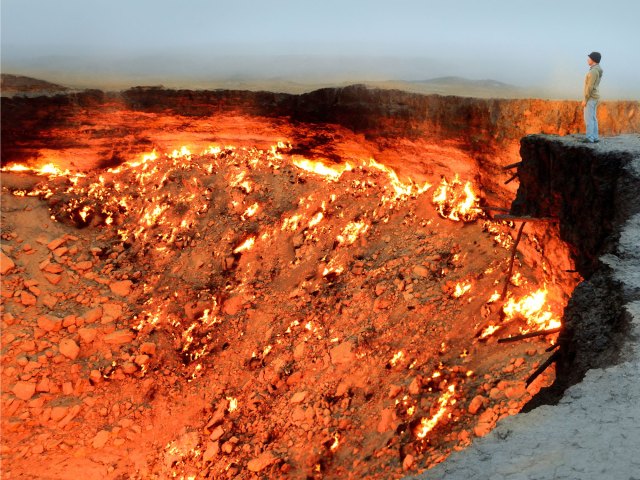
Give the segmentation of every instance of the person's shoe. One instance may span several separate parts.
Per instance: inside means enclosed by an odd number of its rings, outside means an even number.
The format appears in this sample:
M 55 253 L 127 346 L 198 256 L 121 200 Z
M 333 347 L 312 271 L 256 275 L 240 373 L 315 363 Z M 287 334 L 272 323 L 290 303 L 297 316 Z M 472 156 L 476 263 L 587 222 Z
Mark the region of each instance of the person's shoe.
M 580 140 L 582 143 L 586 143 L 590 144 L 594 143 L 594 141 L 588 138 L 585 138 Z
M 594 139 L 592 143 L 598 143 L 601 141 L 598 139 Z

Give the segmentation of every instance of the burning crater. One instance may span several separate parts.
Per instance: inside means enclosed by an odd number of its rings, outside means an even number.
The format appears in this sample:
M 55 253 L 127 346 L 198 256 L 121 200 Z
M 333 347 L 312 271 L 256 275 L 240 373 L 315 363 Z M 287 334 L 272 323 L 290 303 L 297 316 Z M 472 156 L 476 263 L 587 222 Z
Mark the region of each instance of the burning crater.
M 387 93 L 354 88 L 341 93 L 361 106 L 336 101 L 336 91 L 317 92 L 302 97 L 242 92 L 173 92 L 139 89 L 112 96 L 94 93 L 35 99 L 3 99 L 3 386 L 3 427 L 11 434 L 2 453 L 12 459 L 8 474 L 47 468 L 48 475 L 58 479 L 75 470 L 99 476 L 214 478 L 263 476 L 301 478 L 387 478 L 427 469 L 491 430 L 500 418 L 518 413 L 541 388 L 554 382 L 554 369 L 546 362 L 557 348 L 563 310 L 580 279 L 572 249 L 561 240 L 557 217 L 509 214 L 516 137 L 498 139 L 489 131 L 500 123 L 485 119 L 487 102 L 392 93 L 413 104 L 390 108 Z M 500 105 L 506 113 L 525 107 L 564 122 L 562 109 L 514 101 Z M 33 465 L 40 456 L 60 460 L 59 467 Z M 452 109 L 458 113 L 444 121 L 438 116 Z M 435 108 L 424 116 L 421 101 Z M 607 112 L 630 107 L 615 104 Z M 23 130 L 28 118 L 34 130 Z

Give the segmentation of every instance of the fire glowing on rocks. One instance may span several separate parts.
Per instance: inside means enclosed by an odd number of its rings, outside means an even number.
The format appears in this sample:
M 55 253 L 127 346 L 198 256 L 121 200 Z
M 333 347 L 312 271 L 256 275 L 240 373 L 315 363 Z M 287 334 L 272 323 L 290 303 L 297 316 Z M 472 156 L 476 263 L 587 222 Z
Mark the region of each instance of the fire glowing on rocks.
M 500 329 L 500 326 L 494 325 L 489 325 L 483 330 L 479 336 L 480 339 L 484 339 L 492 335 Z
M 294 158 L 292 161 L 294 165 L 306 171 L 320 175 L 334 181 L 337 181 L 345 171 L 350 171 L 353 167 L 348 162 L 343 164 L 329 166 L 322 162 L 306 159 L 300 159 Z
M 453 297 L 458 298 L 462 296 L 466 293 L 471 290 L 472 285 L 470 281 L 462 281 L 464 282 L 460 282 L 455 285 L 455 289 L 453 293 Z
M 448 439 L 473 431 L 474 419 L 457 407 L 478 390 L 479 380 L 461 362 L 475 355 L 479 322 L 482 340 L 515 320 L 531 329 L 548 329 L 560 324 L 546 303 L 547 288 L 522 296 L 511 293 L 501 305 L 498 291 L 483 303 L 499 282 L 506 253 L 493 245 L 493 238 L 505 247 L 510 245 L 509 225 L 486 219 L 482 225 L 466 225 L 471 241 L 447 238 L 438 233 L 438 215 L 453 221 L 472 222 L 483 215 L 471 182 L 443 179 L 431 198 L 416 199 L 432 186 L 400 179 L 394 170 L 372 159 L 337 164 L 288 156 L 285 142 L 266 150 L 213 146 L 196 155 L 185 146 L 167 153 L 154 151 L 110 169 L 84 174 L 65 172 L 52 164 L 38 168 L 11 166 L 2 171 L 31 172 L 54 178 L 65 174 L 69 181 L 41 181 L 34 189 L 11 192 L 17 196 L 57 197 L 49 205 L 54 219 L 81 228 L 100 239 L 83 264 L 83 274 L 70 277 L 91 280 L 108 296 L 111 284 L 131 297 L 130 303 L 118 298 L 131 312 L 119 319 L 126 328 L 125 318 L 133 318 L 136 342 L 143 343 L 153 331 L 171 339 L 186 382 L 225 382 L 230 386 L 215 398 L 221 402 L 213 438 L 194 439 L 193 448 L 168 451 L 183 459 L 183 466 L 200 456 L 209 465 L 228 462 L 232 453 L 244 461 L 252 438 L 272 439 L 276 450 L 287 451 L 277 439 L 281 432 L 253 431 L 281 413 L 269 397 L 280 398 L 285 390 L 299 391 L 290 415 L 292 424 L 309 426 L 304 435 L 321 425 L 323 444 L 321 462 L 343 462 L 351 450 L 361 447 L 361 439 L 339 425 L 370 425 L 374 414 L 380 416 L 377 432 L 396 432 L 401 446 L 412 444 L 419 451 L 420 468 L 431 465 L 452 446 Z M 392 389 L 358 394 L 360 387 L 345 381 L 322 391 L 331 382 L 315 382 L 307 373 L 315 359 L 318 351 L 331 363 L 353 369 L 382 367 Z M 129 374 L 151 377 L 160 371 L 147 357 L 137 370 L 138 354 L 127 352 Z M 525 291 L 529 270 L 511 277 L 516 292 Z M 474 367 L 479 377 L 499 379 L 481 360 Z M 433 430 L 448 417 L 456 420 L 448 423 L 445 441 Z M 436 357 L 439 367 L 428 379 L 422 375 Z M 487 253 L 488 266 L 472 254 L 475 248 Z M 377 460 L 388 444 L 366 454 Z M 450 321 L 460 338 L 446 337 Z M 470 317 L 476 329 L 463 340 Z M 361 397 L 380 409 L 361 408 Z M 236 375 L 255 393 L 233 383 Z M 349 408 L 348 424 L 336 419 Z M 268 469 L 277 461 L 265 455 Z M 441 298 L 445 313 L 436 310 Z M 56 248 L 53 257 L 66 255 Z
M 351 245 L 357 240 L 359 236 L 367 232 L 370 226 L 363 222 L 349 222 L 345 227 L 337 238 L 338 242 L 341 244 Z
M 258 203 L 254 203 L 246 209 L 244 213 L 241 216 L 242 220 L 244 220 L 253 216 L 258 212 L 259 207 Z
M 397 363 L 401 360 L 404 355 L 402 351 L 399 351 L 394 354 L 394 355 L 389 361 L 389 365 L 392 367 L 396 366 Z
M 446 391 L 441 395 L 436 404 L 437 406 L 437 412 L 430 417 L 422 419 L 419 426 L 416 431 L 415 434 L 417 438 L 422 439 L 433 429 L 447 412 L 449 406 L 454 405 L 457 401 L 453 398 L 455 391 L 455 385 L 449 385 Z
M 24 172 L 22 173 L 30 172 L 39 175 L 52 177 L 61 176 L 70 176 L 71 172 L 68 170 L 61 170 L 59 167 L 52 163 L 48 163 L 38 167 L 33 167 L 20 164 L 12 164 L 1 168 L 0 171 L 5 172 Z
M 231 413 L 238 409 L 238 402 L 237 398 L 233 397 L 227 397 L 228 403 L 229 401 L 228 412 Z
M 374 168 L 383 172 L 387 175 L 394 190 L 397 196 L 408 195 L 413 195 L 411 194 L 419 195 L 427 191 L 432 186 L 426 182 L 421 186 L 414 184 L 413 182 L 407 183 L 402 182 L 394 170 L 370 158 L 368 165 L 369 167 Z
M 254 246 L 255 242 L 255 237 L 249 237 L 237 247 L 233 250 L 233 253 L 238 254 L 236 253 L 241 253 L 249 250 Z
M 546 286 L 538 290 L 516 300 L 515 298 L 509 298 L 503 307 L 503 311 L 507 320 L 511 320 L 519 316 L 524 318 L 529 326 L 537 330 L 545 330 L 560 327 L 561 323 L 554 315 L 546 303 L 546 299 L 548 292 Z M 531 329 L 521 329 L 524 334 Z
M 479 199 L 473 189 L 470 181 L 463 184 L 457 174 L 450 183 L 443 177 L 440 184 L 433 193 L 433 201 L 439 214 L 444 218 L 456 221 L 470 222 L 475 220 L 484 213 L 479 207 Z

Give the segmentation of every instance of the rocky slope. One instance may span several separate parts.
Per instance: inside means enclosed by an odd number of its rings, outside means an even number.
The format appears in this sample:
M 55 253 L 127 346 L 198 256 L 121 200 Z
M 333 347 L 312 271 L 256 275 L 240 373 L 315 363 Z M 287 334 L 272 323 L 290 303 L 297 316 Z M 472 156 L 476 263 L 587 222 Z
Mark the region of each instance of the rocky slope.
M 467 184 L 452 181 L 443 205 L 425 184 L 400 180 L 386 167 L 373 161 L 321 165 L 291 153 L 293 149 L 281 143 L 268 151 L 225 147 L 193 155 L 185 149 L 152 153 L 111 168 L 82 172 L 54 171 L 36 178 L 32 172 L 3 172 L 2 232 L 3 384 L 3 457 L 7 479 L 40 476 L 63 479 L 90 468 L 93 478 L 231 477 L 286 476 L 291 478 L 400 477 L 404 470 L 423 469 L 489 431 L 498 419 L 516 413 L 551 376 L 546 376 L 527 388 L 524 381 L 545 356 L 546 339 L 500 346 L 493 335 L 480 336 L 487 326 L 500 321 L 499 334 L 506 336 L 556 320 L 568 294 L 560 285 L 548 285 L 548 303 L 539 307 L 543 324 L 517 314 L 509 317 L 494 295 L 509 257 L 510 226 L 484 218 Z M 517 302 L 541 286 L 546 273 L 519 262 L 507 301 Z M 453 215 L 460 202 L 472 207 Z

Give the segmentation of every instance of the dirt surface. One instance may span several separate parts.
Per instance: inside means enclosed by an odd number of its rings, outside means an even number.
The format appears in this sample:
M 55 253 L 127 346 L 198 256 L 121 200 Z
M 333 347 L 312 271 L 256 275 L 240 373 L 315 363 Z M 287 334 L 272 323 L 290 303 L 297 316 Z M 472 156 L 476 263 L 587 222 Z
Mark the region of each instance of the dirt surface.
M 234 118 L 235 134 L 219 129 L 218 149 L 157 148 L 153 155 L 133 155 L 120 164 L 79 168 L 79 156 L 47 158 L 59 169 L 47 174 L 2 172 L 2 478 L 316 478 L 395 478 L 427 468 L 491 430 L 498 419 L 517 413 L 530 396 L 553 379 L 550 369 L 527 388 L 524 381 L 544 359 L 552 336 L 499 345 L 495 338 L 547 327 L 558 318 L 574 285 L 552 280 L 532 249 L 525 264 L 518 258 L 508 297 L 499 302 L 493 294 L 502 288 L 512 246 L 513 225 L 489 220 L 476 208 L 472 167 L 462 170 L 458 184 L 444 165 L 446 151 L 432 145 L 440 158 L 411 179 L 370 160 L 369 148 L 362 137 L 336 127 L 331 132 L 331 159 L 306 146 L 306 154 L 287 142 L 291 129 L 257 130 L 254 118 Z M 533 313 L 508 313 L 507 308 L 544 288 L 547 300 Z M 403 155 L 398 147 L 375 158 Z M 471 210 L 455 213 L 465 200 Z M 162 145 L 170 145 L 175 133 L 169 133 Z M 30 162 L 38 170 L 45 162 Z

